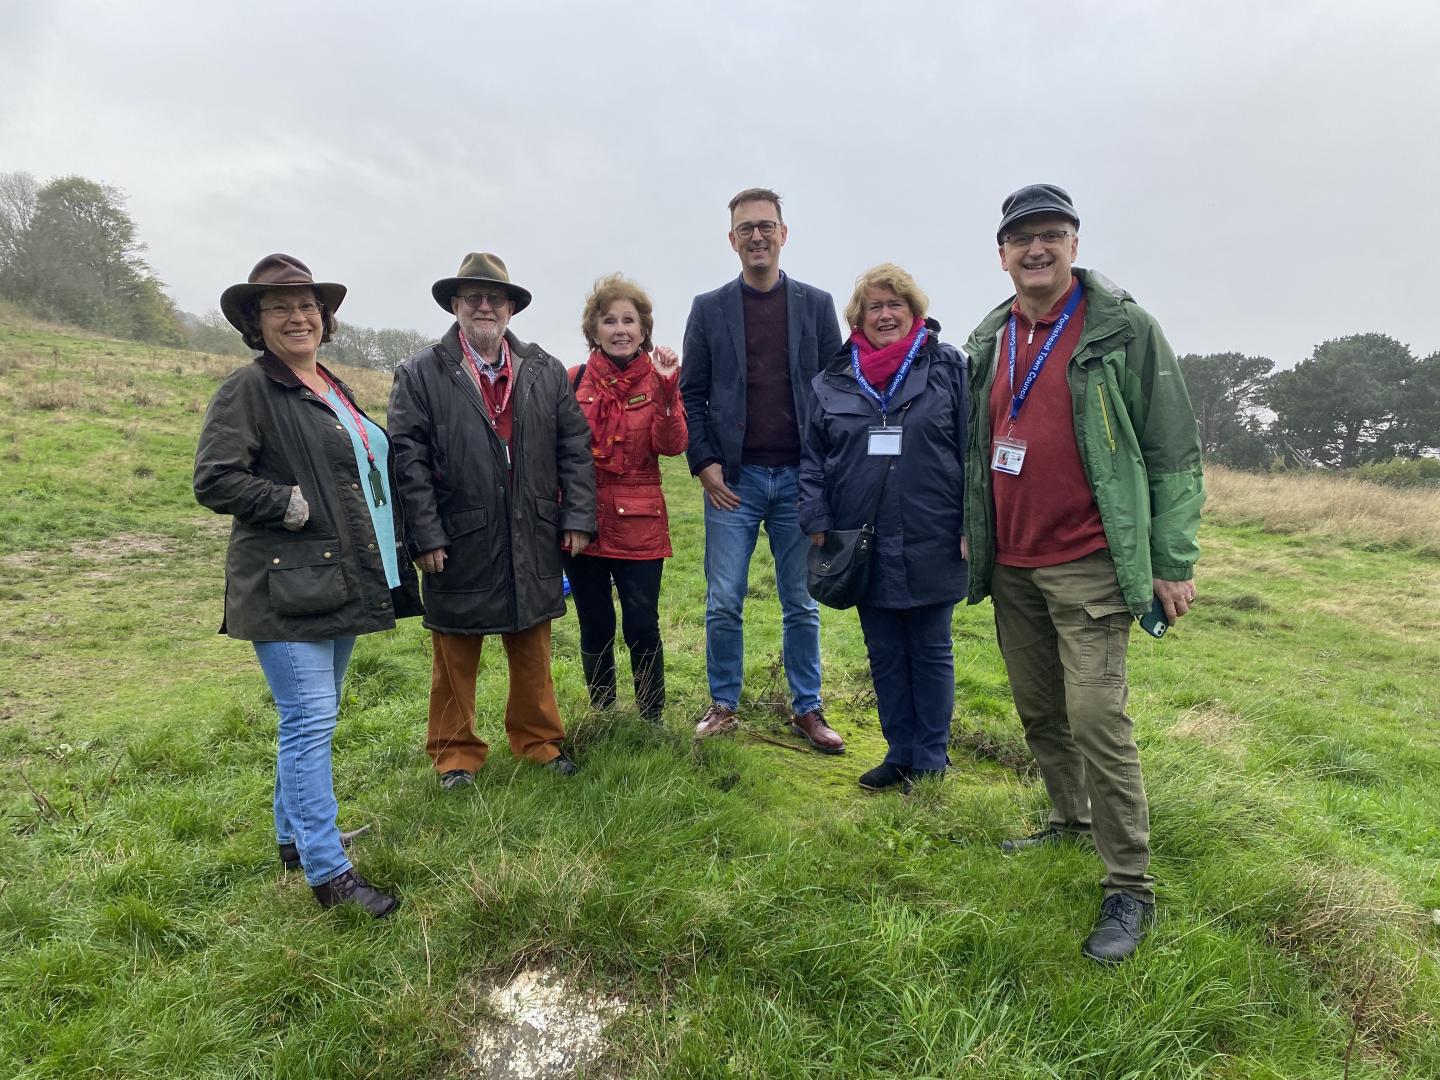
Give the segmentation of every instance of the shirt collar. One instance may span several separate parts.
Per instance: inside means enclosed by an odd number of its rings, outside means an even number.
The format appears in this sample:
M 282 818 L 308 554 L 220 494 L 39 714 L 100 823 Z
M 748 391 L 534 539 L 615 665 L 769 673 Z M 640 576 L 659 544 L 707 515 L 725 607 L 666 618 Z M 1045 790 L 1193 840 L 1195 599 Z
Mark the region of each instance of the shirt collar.
M 1071 286 L 1044 315 L 1035 321 L 1034 326 L 1052 325 L 1058 320 L 1075 289 L 1080 287 L 1079 278 L 1072 276 L 1072 282 Z M 1030 325 L 1029 321 L 1022 311 L 1017 297 L 1012 304 L 1011 313 L 1020 321 Z

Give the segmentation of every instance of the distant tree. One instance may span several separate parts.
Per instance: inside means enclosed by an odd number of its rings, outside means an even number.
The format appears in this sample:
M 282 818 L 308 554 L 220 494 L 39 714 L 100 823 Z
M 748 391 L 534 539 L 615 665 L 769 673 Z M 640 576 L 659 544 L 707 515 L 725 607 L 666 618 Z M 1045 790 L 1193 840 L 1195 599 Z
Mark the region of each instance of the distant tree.
M 189 346 L 193 350 L 208 353 L 249 357 L 252 353 L 239 334 L 218 310 L 213 309 L 200 316 L 181 312 L 179 318 Z
M 40 186 L 33 176 L 24 172 L 0 173 L 0 295 L 12 300 L 20 299 L 12 291 L 16 281 L 22 273 L 21 265 L 22 241 L 29 229 L 35 214 Z
M 396 329 L 382 329 L 375 332 L 378 367 L 382 370 L 392 371 L 411 356 L 433 343 L 434 337 L 417 331 Z
M 1257 434 L 1254 425 L 1256 409 L 1260 405 L 1267 378 L 1275 363 L 1266 357 L 1248 357 L 1236 352 L 1203 355 L 1189 354 L 1180 357 L 1181 368 L 1200 430 L 1202 450 L 1207 457 L 1216 457 L 1228 443 L 1243 434 Z
M 331 342 L 324 346 L 327 360 L 387 371 L 391 371 L 410 356 L 435 340 L 417 331 L 394 329 L 373 329 L 339 321 Z
M 1440 453 L 1440 351 L 1417 362 L 1405 383 L 1398 410 L 1399 428 L 1397 444 L 1406 457 L 1430 453 Z
M 16 238 L 12 272 L 6 279 L 7 296 L 42 315 L 111 334 L 161 344 L 184 344 L 174 305 L 143 257 L 144 245 L 117 189 L 77 176 L 65 176 L 52 181 L 36 192 L 34 210 L 23 232 Z
M 1344 467 L 1395 456 L 1404 437 L 1399 417 L 1405 384 L 1417 364 L 1408 348 L 1384 334 L 1364 333 L 1327 341 L 1316 347 L 1311 358 L 1271 377 L 1266 390 L 1266 402 L 1276 415 L 1271 431 L 1279 442 L 1321 464 Z

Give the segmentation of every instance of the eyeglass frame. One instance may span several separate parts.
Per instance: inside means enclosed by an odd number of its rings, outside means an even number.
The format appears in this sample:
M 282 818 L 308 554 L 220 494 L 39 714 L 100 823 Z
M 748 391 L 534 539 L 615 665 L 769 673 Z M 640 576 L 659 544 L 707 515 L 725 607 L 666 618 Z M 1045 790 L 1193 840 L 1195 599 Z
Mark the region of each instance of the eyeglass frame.
M 297 313 L 308 316 L 318 314 L 323 315 L 326 311 L 325 305 L 316 298 L 295 303 L 277 303 L 266 306 L 257 306 L 256 311 L 261 316 L 283 313 L 283 318 L 288 319 Z M 307 306 L 314 308 L 306 311 Z
M 1066 228 L 1060 229 L 1049 229 L 1039 232 L 1029 233 L 1023 232 L 1007 233 L 1003 239 L 1004 245 L 1019 250 L 1024 250 L 1029 248 L 1037 238 L 1041 240 L 1042 245 L 1049 247 L 1060 243 L 1068 237 L 1077 235 L 1073 230 Z
M 756 222 L 743 221 L 732 226 L 732 230 L 737 237 L 742 240 L 749 240 L 757 230 L 763 238 L 770 238 L 781 226 L 782 222 L 767 220 Z
M 463 293 L 457 290 L 454 297 L 467 307 L 478 311 L 481 300 L 488 302 L 492 310 L 497 310 L 501 304 L 510 304 L 514 302 L 508 290 L 498 286 L 489 288 L 479 288 L 473 291 Z

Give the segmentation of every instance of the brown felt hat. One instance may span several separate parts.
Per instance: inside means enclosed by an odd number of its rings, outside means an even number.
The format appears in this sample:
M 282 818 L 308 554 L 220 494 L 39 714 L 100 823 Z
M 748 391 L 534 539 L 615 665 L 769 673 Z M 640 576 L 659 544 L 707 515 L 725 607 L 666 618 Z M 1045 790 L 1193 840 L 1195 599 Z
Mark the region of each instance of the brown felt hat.
M 241 317 L 241 308 L 245 301 L 270 289 L 287 286 L 310 286 L 332 316 L 344 299 L 348 289 L 344 284 L 314 281 L 309 268 L 295 257 L 275 252 L 262 258 L 251 271 L 248 281 L 231 286 L 223 292 L 220 301 L 222 313 L 232 326 L 244 333 L 246 328 Z
M 514 313 L 518 313 L 530 304 L 532 297 L 530 291 L 511 283 L 505 262 L 495 254 L 470 252 L 465 257 L 456 276 L 442 279 L 432 286 L 432 295 L 441 308 L 452 314 L 451 301 L 463 283 L 493 284 L 505 287 L 514 306 Z

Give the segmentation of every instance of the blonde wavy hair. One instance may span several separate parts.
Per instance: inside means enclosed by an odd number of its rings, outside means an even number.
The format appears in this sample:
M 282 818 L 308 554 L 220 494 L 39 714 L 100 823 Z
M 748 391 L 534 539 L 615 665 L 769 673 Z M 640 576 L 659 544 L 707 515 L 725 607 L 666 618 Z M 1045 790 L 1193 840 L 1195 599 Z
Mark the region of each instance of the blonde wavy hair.
M 852 328 L 861 326 L 867 290 L 873 287 L 886 289 L 907 302 L 914 318 L 923 318 L 928 314 L 929 300 L 910 274 L 898 265 L 891 263 L 882 263 L 866 271 L 857 278 L 854 290 L 845 310 L 846 324 Z
M 617 272 L 597 279 L 586 301 L 582 313 L 582 332 L 589 347 L 593 350 L 600 349 L 596 335 L 601 318 L 613 303 L 623 300 L 633 303 L 639 317 L 643 335 L 640 349 L 647 352 L 653 349 L 652 335 L 654 323 L 652 302 L 644 290 L 636 283 Z

